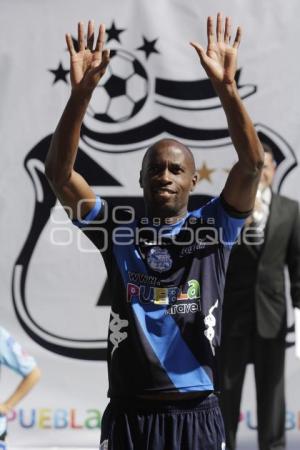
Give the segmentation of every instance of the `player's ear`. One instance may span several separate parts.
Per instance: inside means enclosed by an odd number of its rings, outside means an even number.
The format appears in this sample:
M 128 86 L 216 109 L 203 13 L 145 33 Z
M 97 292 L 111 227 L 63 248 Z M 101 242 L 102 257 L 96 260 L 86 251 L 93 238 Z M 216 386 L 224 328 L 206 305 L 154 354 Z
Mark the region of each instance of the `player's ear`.
M 195 172 L 192 178 L 191 183 L 191 187 L 190 192 L 194 191 L 195 188 L 198 182 L 198 174 L 199 173 Z

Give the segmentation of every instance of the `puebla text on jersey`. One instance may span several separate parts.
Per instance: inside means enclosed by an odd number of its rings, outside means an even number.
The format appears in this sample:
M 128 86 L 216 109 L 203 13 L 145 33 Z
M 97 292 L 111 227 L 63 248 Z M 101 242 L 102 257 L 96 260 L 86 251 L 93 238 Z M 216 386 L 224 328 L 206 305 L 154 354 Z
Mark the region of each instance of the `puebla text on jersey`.
M 185 218 L 173 225 L 154 226 L 145 219 L 134 220 L 129 212 L 124 210 L 116 221 L 115 214 L 97 197 L 96 204 L 83 221 L 73 221 L 101 251 L 107 269 L 111 306 L 108 340 L 109 397 L 136 396 L 151 393 L 213 391 L 217 390 L 217 373 L 215 359 L 215 348 L 220 343 L 221 311 L 226 269 L 231 248 L 244 222 L 244 218 L 232 211 L 221 196 L 214 199 L 199 209 L 188 213 Z

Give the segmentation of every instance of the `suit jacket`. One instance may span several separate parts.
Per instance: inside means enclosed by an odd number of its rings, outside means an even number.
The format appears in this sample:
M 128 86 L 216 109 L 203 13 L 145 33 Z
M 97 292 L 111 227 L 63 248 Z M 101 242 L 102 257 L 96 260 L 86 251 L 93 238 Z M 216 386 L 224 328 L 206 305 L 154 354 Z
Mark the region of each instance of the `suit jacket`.
M 269 215 L 265 230 L 265 236 L 264 243 L 259 249 L 245 243 L 237 244 L 233 247 L 230 257 L 226 278 L 223 314 L 223 335 L 239 336 L 251 333 L 255 328 L 261 337 L 268 338 L 274 338 L 285 334 L 287 325 L 286 320 L 286 292 L 284 270 L 287 265 L 291 286 L 290 290 L 293 306 L 300 308 L 300 226 L 298 202 L 273 193 L 271 202 Z

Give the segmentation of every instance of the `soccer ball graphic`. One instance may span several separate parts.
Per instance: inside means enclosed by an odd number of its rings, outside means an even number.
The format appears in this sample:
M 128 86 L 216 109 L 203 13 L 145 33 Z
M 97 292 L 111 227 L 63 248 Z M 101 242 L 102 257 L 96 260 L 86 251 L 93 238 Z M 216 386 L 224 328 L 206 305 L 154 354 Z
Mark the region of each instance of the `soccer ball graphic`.
M 111 50 L 110 55 L 110 63 L 107 69 L 107 72 L 104 77 L 104 83 L 99 85 L 95 90 L 88 110 L 89 114 L 96 119 L 103 122 L 115 123 L 122 122 L 136 115 L 141 109 L 145 103 L 148 95 L 148 76 L 142 64 L 137 60 L 135 56 L 124 50 Z

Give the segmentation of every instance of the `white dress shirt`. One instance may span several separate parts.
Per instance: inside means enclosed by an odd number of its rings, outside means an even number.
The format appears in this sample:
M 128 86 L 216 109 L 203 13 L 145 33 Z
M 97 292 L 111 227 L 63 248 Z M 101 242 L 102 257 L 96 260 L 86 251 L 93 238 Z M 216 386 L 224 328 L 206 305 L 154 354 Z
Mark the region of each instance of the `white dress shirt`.
M 255 203 L 252 215 L 252 222 L 260 231 L 264 231 L 268 218 L 270 211 L 270 207 L 272 196 L 272 192 L 270 187 L 266 187 L 263 189 L 259 188 L 257 192 Z

